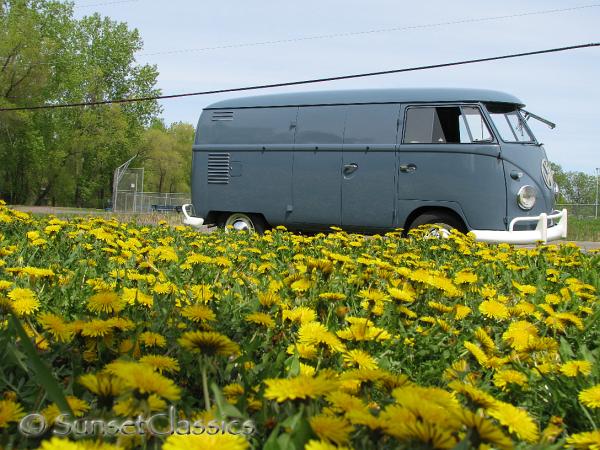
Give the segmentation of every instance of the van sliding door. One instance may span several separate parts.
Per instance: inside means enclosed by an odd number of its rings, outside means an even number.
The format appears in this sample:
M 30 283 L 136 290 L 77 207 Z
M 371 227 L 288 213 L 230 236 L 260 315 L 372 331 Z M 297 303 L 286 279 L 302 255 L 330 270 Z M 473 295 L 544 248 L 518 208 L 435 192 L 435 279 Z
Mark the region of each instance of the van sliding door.
M 299 107 L 296 129 L 293 160 L 292 203 L 287 222 L 291 225 L 300 224 L 305 227 L 326 228 L 331 225 L 341 225 L 341 203 L 340 170 L 342 163 L 342 149 L 344 125 L 346 106 L 320 106 L 316 107 Z
M 396 179 L 396 144 L 400 104 L 381 104 L 379 105 L 354 105 L 348 106 L 344 136 L 342 174 L 342 224 L 345 228 L 372 229 L 388 229 L 394 226 Z

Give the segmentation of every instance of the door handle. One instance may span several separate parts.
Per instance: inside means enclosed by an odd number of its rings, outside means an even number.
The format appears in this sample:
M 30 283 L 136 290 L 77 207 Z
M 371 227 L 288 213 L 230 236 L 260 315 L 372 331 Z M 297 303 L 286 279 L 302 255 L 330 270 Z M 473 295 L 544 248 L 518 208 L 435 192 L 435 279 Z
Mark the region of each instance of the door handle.
M 415 164 L 411 163 L 409 164 L 403 164 L 399 166 L 400 171 L 406 173 L 408 173 L 413 172 L 417 170 L 417 166 Z
M 343 166 L 343 174 L 345 175 L 349 175 L 351 174 L 358 169 L 358 165 L 355 163 L 350 163 L 352 164 L 347 164 Z

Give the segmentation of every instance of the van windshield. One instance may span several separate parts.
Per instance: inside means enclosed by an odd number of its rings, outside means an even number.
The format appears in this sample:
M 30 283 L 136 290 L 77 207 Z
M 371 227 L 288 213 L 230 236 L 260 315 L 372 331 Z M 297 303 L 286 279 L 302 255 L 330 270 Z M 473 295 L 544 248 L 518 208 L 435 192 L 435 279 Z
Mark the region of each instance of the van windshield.
M 527 126 L 525 120 L 520 112 L 514 105 L 496 104 L 487 104 L 486 106 L 495 126 L 499 133 L 503 141 L 508 142 L 531 143 L 535 142 L 535 138 Z

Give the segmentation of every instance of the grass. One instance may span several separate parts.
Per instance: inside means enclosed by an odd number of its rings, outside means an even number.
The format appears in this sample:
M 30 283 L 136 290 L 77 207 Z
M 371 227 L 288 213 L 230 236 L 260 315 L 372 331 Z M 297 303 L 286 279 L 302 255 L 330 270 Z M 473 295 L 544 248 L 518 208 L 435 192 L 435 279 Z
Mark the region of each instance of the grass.
M 570 215 L 568 226 L 568 240 L 581 241 L 592 241 L 596 242 L 600 241 L 600 219 L 586 218 L 577 218 Z

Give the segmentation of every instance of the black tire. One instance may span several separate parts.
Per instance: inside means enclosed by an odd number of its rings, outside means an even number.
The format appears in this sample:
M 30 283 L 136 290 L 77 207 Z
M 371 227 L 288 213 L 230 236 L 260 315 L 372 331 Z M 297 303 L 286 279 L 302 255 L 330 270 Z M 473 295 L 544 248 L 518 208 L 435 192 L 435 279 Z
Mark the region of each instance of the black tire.
M 409 226 L 408 231 L 423 225 L 430 224 L 435 224 L 440 225 L 448 230 L 455 229 L 463 233 L 467 232 L 466 228 L 462 221 L 450 214 L 441 211 L 439 212 L 435 212 L 425 213 L 415 218 Z
M 244 213 L 234 212 L 232 213 L 224 213 L 220 214 L 216 225 L 221 228 L 226 228 L 227 225 L 232 225 L 237 231 L 248 231 L 255 232 L 262 235 L 268 227 L 268 225 L 261 215 L 249 213 Z

